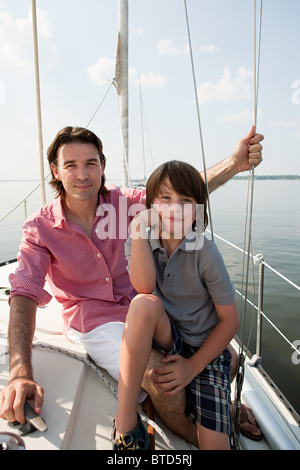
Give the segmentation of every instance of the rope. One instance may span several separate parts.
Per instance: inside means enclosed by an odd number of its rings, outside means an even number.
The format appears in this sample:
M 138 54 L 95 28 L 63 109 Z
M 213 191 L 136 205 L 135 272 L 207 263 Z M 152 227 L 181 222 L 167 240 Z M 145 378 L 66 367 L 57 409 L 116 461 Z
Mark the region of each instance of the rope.
M 200 142 L 202 153 L 203 171 L 204 169 L 205 180 L 207 192 L 208 202 L 208 208 L 211 230 L 211 235 L 213 241 L 214 237 L 213 229 L 211 209 L 209 194 L 206 166 L 203 137 L 201 122 L 200 115 L 199 101 L 198 99 L 197 86 L 195 72 L 193 56 L 191 38 L 190 30 L 188 13 L 187 4 L 186 0 L 184 0 L 185 12 L 186 21 L 189 45 L 190 56 L 192 71 L 194 90 L 196 106 L 197 114 L 198 127 L 199 131 Z

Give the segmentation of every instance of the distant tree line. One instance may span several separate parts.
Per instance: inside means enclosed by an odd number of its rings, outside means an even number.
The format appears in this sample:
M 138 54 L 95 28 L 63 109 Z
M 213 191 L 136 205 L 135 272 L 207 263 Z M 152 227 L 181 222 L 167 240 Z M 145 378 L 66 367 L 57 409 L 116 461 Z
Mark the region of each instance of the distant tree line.
M 254 179 L 257 180 L 296 180 L 300 179 L 300 175 L 254 175 Z M 233 179 L 240 180 L 244 180 L 248 179 L 248 176 L 241 176 L 237 175 L 233 177 Z

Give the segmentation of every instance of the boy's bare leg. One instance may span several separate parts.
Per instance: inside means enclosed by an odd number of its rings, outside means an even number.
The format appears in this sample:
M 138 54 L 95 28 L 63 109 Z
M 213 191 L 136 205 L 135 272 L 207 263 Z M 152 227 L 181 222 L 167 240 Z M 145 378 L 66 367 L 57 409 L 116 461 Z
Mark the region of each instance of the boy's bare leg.
M 120 354 L 119 382 L 118 391 L 118 408 L 115 420 L 116 430 L 116 437 L 129 431 L 135 428 L 137 424 L 137 405 L 140 388 L 152 348 L 152 344 L 153 338 L 157 340 L 161 346 L 167 350 L 171 349 L 172 345 L 172 333 L 169 319 L 160 300 L 156 297 L 152 295 L 140 294 L 133 299 L 128 312 L 122 338 Z
M 228 435 L 224 433 L 209 429 L 197 423 L 198 438 L 199 446 L 199 450 L 230 450 L 230 447 Z

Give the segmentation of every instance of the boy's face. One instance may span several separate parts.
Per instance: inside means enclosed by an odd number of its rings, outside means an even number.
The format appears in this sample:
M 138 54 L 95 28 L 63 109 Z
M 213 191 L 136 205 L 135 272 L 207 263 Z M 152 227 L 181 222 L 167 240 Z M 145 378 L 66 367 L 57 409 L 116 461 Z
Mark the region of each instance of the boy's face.
M 165 179 L 160 188 L 160 194 L 154 199 L 153 204 L 154 209 L 158 212 L 161 218 L 163 233 L 166 237 L 177 238 L 182 239 L 192 228 L 193 223 L 196 219 L 196 208 L 197 204 L 194 198 L 176 193 L 172 187 L 169 178 Z

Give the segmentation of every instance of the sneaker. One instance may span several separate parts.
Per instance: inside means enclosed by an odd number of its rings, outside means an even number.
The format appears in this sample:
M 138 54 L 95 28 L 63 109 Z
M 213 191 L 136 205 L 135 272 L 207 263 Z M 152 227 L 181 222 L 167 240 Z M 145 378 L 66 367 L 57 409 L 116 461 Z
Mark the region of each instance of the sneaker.
M 112 442 L 113 446 L 113 450 L 149 450 L 149 437 L 147 432 L 142 423 L 139 413 L 137 413 L 137 426 L 132 430 L 123 434 L 116 439 L 114 438 L 115 434 L 115 420 L 113 420 Z

